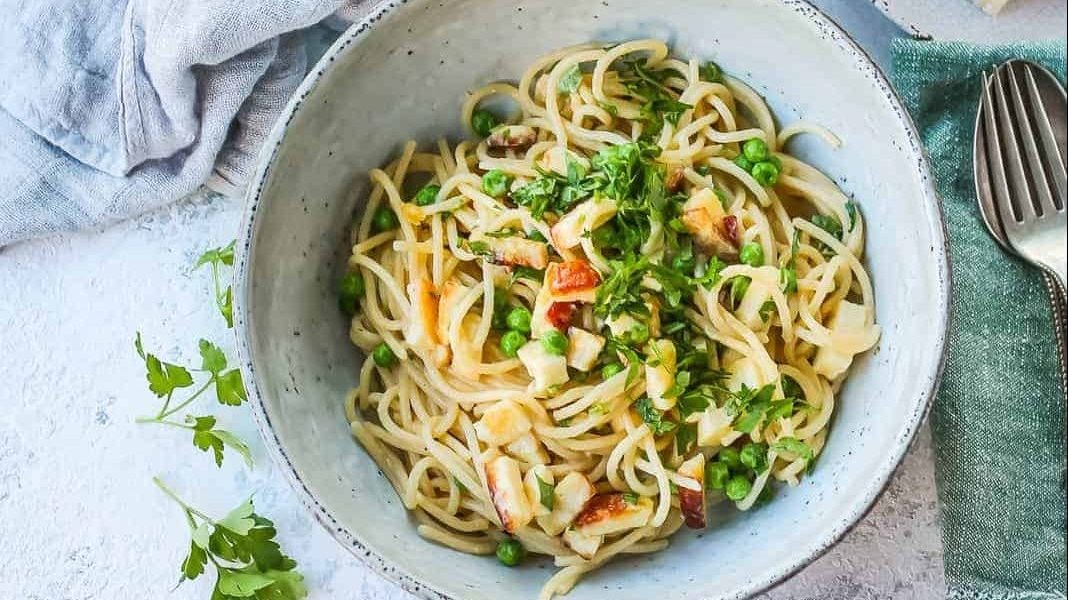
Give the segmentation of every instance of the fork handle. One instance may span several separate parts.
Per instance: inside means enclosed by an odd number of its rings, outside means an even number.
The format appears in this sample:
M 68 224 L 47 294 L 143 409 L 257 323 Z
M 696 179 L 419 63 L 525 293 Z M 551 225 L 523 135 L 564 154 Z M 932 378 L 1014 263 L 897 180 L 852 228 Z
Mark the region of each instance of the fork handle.
M 1057 276 L 1053 274 L 1051 269 L 1042 269 L 1045 282 L 1049 290 L 1051 305 L 1053 311 L 1054 331 L 1057 344 L 1058 358 L 1060 369 L 1062 392 L 1068 390 L 1068 297 L 1065 293 L 1065 288 L 1062 282 L 1057 281 Z
M 1059 285 L 1061 294 L 1065 295 L 1068 291 L 1066 288 L 1066 267 L 1066 255 L 1062 252 L 1060 255 L 1049 260 L 1045 266 L 1048 273 L 1050 273 L 1055 283 Z

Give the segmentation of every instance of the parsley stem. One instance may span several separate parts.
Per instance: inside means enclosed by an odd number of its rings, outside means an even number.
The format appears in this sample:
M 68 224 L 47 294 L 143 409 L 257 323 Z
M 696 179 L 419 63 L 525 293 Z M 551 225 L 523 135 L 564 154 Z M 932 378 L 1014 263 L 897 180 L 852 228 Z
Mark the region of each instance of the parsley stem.
M 188 515 L 195 515 L 208 522 L 214 524 L 214 521 L 208 516 L 185 503 L 176 493 L 165 484 L 159 476 L 154 476 L 153 481 L 158 488 L 174 501 L 181 506 Z M 192 527 L 192 520 L 190 520 Z
M 180 422 L 167 420 L 163 419 L 153 419 L 147 422 L 165 425 L 183 429 L 194 430 L 195 428 L 194 426 L 188 425 Z
M 160 418 L 165 413 L 168 408 L 173 396 L 173 389 L 167 395 L 165 399 L 164 403 L 159 412 L 156 418 Z
M 154 420 L 157 421 L 161 421 L 186 407 L 211 386 L 216 380 L 216 376 L 213 374 L 211 378 L 199 389 L 184 401 L 169 410 L 161 412 Z

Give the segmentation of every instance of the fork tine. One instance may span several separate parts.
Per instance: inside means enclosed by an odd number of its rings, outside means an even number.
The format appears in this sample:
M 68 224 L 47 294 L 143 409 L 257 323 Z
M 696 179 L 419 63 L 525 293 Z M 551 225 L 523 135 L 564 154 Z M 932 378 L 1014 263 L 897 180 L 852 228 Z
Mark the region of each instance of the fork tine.
M 991 186 L 997 210 L 1003 229 L 1016 224 L 1017 220 L 1013 212 L 1004 165 L 1003 154 L 996 121 L 994 104 L 991 88 L 997 73 L 996 69 L 989 75 L 984 73 L 982 91 L 981 104 L 984 120 L 984 142 L 989 157 L 988 164 L 990 174 L 992 178 Z
M 1062 211 L 1066 205 L 1066 178 L 1065 157 L 1061 155 L 1050 120 L 1049 115 L 1039 91 L 1031 65 L 1024 65 L 1024 71 L 1027 84 L 1026 88 L 1031 105 L 1036 109 L 1036 128 L 1047 156 L 1049 157 L 1050 172 Z
M 1031 200 L 1037 200 L 1037 208 L 1043 216 L 1049 216 L 1056 212 L 1045 169 L 1034 137 L 1032 120 L 1023 103 L 1023 97 L 1018 84 L 1016 66 L 1015 62 L 1010 62 L 1005 65 L 1006 73 L 1009 83 L 1010 95 L 1016 118 L 1016 128 L 1023 143 L 1024 154 L 1021 173 L 1029 172 L 1031 176 L 1030 187 L 1034 193 Z
M 1035 208 L 1028 188 L 1022 159 L 1016 137 L 1016 127 L 1011 116 L 1002 78 L 1003 68 L 999 67 L 992 75 L 997 112 L 995 118 L 999 132 L 999 137 L 1004 145 L 1002 165 L 1006 170 L 1007 179 L 1013 191 L 1008 207 L 1002 206 L 1003 217 L 1011 217 L 1016 223 L 1036 218 Z M 1015 198 L 1016 204 L 1011 203 L 1011 198 Z M 1009 214 L 1005 213 L 1007 207 Z

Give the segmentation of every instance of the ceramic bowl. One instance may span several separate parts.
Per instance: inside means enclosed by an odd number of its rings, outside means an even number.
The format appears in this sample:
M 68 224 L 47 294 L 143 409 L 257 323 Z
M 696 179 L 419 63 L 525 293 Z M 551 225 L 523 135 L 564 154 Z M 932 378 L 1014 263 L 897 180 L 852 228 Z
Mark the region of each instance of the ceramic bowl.
M 526 65 L 547 51 L 582 42 L 654 37 L 668 40 L 678 55 L 716 59 L 726 71 L 744 78 L 764 95 L 782 124 L 803 118 L 824 124 L 840 136 L 845 146 L 836 152 L 814 139 L 798 139 L 789 149 L 825 171 L 859 202 L 868 224 L 866 261 L 875 283 L 877 318 L 884 331 L 878 348 L 858 358 L 842 391 L 830 438 L 812 475 L 765 507 L 746 513 L 715 512 L 708 530 L 680 533 L 665 552 L 617 561 L 586 578 L 567 596 L 570 600 L 674 598 L 743 599 L 782 580 L 834 544 L 871 506 L 905 453 L 926 412 L 940 372 L 948 310 L 948 263 L 940 208 L 916 130 L 882 74 L 844 32 L 807 3 L 795 0 L 542 0 L 415 0 L 383 4 L 345 33 L 314 68 L 270 135 L 249 193 L 236 273 L 235 312 L 243 374 L 266 444 L 308 508 L 337 540 L 368 565 L 419 597 L 473 600 L 532 599 L 554 570 L 548 560 L 509 570 L 492 558 L 470 556 L 424 541 L 376 464 L 351 437 L 341 400 L 357 380 L 362 357 L 347 339 L 347 323 L 336 307 L 336 283 L 345 266 L 348 230 L 368 191 L 367 171 L 388 162 L 408 138 L 428 143 L 440 136 L 463 137 L 459 114 L 466 91 L 489 81 L 517 78 Z

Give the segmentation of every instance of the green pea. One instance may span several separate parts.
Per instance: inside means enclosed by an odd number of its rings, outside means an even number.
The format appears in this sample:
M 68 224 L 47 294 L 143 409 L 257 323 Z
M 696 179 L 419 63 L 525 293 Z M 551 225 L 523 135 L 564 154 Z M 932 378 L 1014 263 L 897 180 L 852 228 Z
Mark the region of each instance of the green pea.
M 774 164 L 778 168 L 781 174 L 783 169 L 783 165 L 781 159 L 772 153 L 767 160 Z
M 372 357 L 377 366 L 384 368 L 389 368 L 397 363 L 397 357 L 389 346 L 385 343 L 381 343 L 372 351 Z
M 746 466 L 758 473 L 763 472 L 767 467 L 767 446 L 761 443 L 755 443 L 751 442 L 742 447 L 740 454 L 740 461 Z
M 754 164 L 751 173 L 754 179 L 763 186 L 767 187 L 775 185 L 779 179 L 780 169 L 772 161 L 763 161 Z
M 505 355 L 510 358 L 515 358 L 520 348 L 527 343 L 527 338 L 522 332 L 515 330 L 509 330 L 501 337 L 500 346 Z
M 753 242 L 748 242 L 742 246 L 739 256 L 741 262 L 753 267 L 761 267 L 764 263 L 764 252 L 761 244 Z
M 641 344 L 647 342 L 650 336 L 650 331 L 647 325 L 643 323 L 636 323 L 627 333 L 628 337 L 631 344 Z
M 716 490 L 723 490 L 730 477 L 729 467 L 725 463 L 717 461 L 718 462 L 710 462 L 706 465 L 705 472 L 705 485 L 707 489 Z
M 568 340 L 566 336 L 557 330 L 553 329 L 548 332 L 541 337 L 541 342 L 546 351 L 551 354 L 559 356 L 565 355 L 568 347 Z
M 440 185 L 432 184 L 423 187 L 417 194 L 414 200 L 414 203 L 419 206 L 427 206 L 435 203 L 437 196 L 441 189 Z
M 755 164 L 768 159 L 769 153 L 767 144 L 762 138 L 752 138 L 744 143 L 742 150 L 743 155 L 750 161 Z
M 482 178 L 481 186 L 483 192 L 495 198 L 504 197 L 513 178 L 500 169 L 493 169 L 485 174 Z
M 380 232 L 392 230 L 399 226 L 399 222 L 395 213 L 387 206 L 381 206 L 374 213 L 372 219 L 372 227 L 375 231 Z
M 497 117 L 490 111 L 483 109 L 476 109 L 472 114 L 471 121 L 471 125 L 476 134 L 482 137 L 487 137 L 490 133 L 499 123 Z
M 730 500 L 739 501 L 746 497 L 751 490 L 752 486 L 751 482 L 744 475 L 735 475 L 729 479 L 725 485 L 725 494 Z
M 614 376 L 623 371 L 625 367 L 620 363 L 615 362 L 607 364 L 603 367 L 601 371 L 602 377 L 605 380 L 609 379 Z
M 717 458 L 733 471 L 740 470 L 743 466 L 740 459 L 740 454 L 738 450 L 732 447 L 725 447 L 719 451 Z
M 339 298 L 338 296 L 339 308 L 346 314 L 351 315 L 355 314 L 358 303 L 365 292 L 365 283 L 362 275 L 358 272 L 353 272 L 345 275 L 342 279 L 339 286 Z
M 525 549 L 519 541 L 512 539 L 506 539 L 499 542 L 496 551 L 496 555 L 498 559 L 503 565 L 511 567 L 518 565 L 526 555 Z
M 512 329 L 528 335 L 531 331 L 531 320 L 532 316 L 530 311 L 523 307 L 515 307 L 507 314 L 506 321 L 507 326 Z
M 745 171 L 750 172 L 754 164 L 747 158 L 743 154 L 739 154 L 733 161 L 735 165 L 736 165 Z

